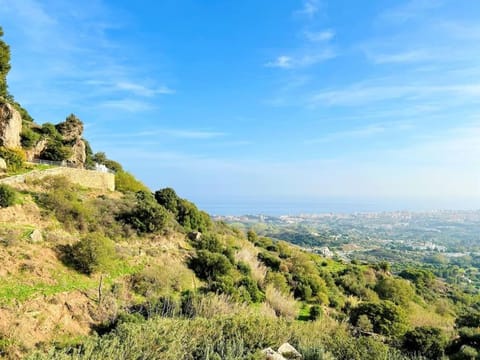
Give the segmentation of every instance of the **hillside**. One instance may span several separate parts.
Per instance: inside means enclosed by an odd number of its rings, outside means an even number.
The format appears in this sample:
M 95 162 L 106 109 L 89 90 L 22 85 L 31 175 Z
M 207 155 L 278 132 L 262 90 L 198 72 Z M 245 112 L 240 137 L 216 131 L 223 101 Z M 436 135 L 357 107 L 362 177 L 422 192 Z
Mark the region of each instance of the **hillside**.
M 412 267 L 395 275 L 387 262 L 365 263 L 328 259 L 283 241 L 260 236 L 250 229 L 246 232 L 215 220 L 169 188 L 152 191 L 102 153 L 93 154 L 82 135 L 83 124 L 73 114 L 62 123 L 37 125 L 7 91 L 8 47 L 2 42 L 0 58 L 1 138 L 0 157 L 4 160 L 5 176 L 31 172 L 40 166 L 25 161 L 42 158 L 81 168 L 102 164 L 115 173 L 115 191 L 80 186 L 61 176 L 50 176 L 0 187 L 0 356 L 9 359 L 286 359 L 392 359 L 429 358 L 474 359 L 480 357 L 480 296 L 460 291 L 454 284 L 447 284 L 428 271 Z M 273 351 L 288 342 L 297 351 Z

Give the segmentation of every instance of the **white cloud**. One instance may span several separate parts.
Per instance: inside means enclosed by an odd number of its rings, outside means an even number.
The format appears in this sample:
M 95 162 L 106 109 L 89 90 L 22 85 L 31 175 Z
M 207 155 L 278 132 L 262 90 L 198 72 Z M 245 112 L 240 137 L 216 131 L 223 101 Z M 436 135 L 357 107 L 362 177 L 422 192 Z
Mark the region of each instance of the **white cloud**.
M 273 61 L 266 63 L 265 66 L 286 69 L 290 69 L 306 67 L 312 66 L 330 59 L 336 57 L 336 53 L 330 48 L 327 48 L 314 51 L 305 51 L 304 53 L 297 56 L 289 56 L 283 55 L 279 57 Z
M 304 31 L 304 35 L 308 41 L 315 42 L 323 42 L 330 41 L 335 36 L 335 32 L 334 31 L 329 29 L 330 30 L 319 31 L 321 32 Z
M 292 58 L 288 56 L 283 55 L 281 56 L 280 56 L 273 61 L 267 63 L 265 66 L 270 67 L 289 68 L 290 68 L 293 66 L 292 61 L 293 59 Z
M 369 57 L 374 63 L 378 64 L 401 63 L 410 63 L 424 61 L 432 59 L 432 55 L 425 50 L 411 50 L 413 51 L 408 51 L 396 53 L 392 53 L 388 54 L 384 53 L 367 52 L 367 57 Z
M 133 99 L 129 98 L 124 99 L 110 100 L 102 102 L 98 105 L 101 107 L 119 110 L 130 112 L 142 112 L 154 109 L 154 106 L 147 102 Z
M 296 11 L 296 14 L 302 15 L 311 18 L 315 16 L 319 10 L 320 8 L 320 1 L 318 0 L 303 0 L 303 5 L 301 9 Z

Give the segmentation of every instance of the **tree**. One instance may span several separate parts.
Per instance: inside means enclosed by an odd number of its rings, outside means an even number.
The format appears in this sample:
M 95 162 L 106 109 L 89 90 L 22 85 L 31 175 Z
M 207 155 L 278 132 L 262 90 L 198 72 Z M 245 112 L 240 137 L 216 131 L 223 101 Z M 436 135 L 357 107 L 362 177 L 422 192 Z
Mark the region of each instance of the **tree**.
M 155 201 L 151 193 L 143 191 L 136 192 L 136 205 L 130 210 L 120 215 L 119 219 L 132 226 L 139 233 L 152 233 L 164 229 L 168 223 L 170 217 L 167 211 Z
M 10 49 L 8 45 L 2 40 L 4 34 L 2 29 L 0 26 L 0 97 L 7 98 L 8 96 L 7 75 L 11 68 L 10 61 Z
M 364 317 L 361 318 L 361 315 L 365 315 L 371 323 L 374 331 L 376 333 L 388 336 L 398 336 L 402 334 L 406 328 L 406 317 L 400 307 L 389 301 L 382 301 L 380 302 L 365 302 L 360 304 L 355 308 L 352 311 L 350 319 L 351 323 L 355 326 L 359 326 L 359 320 L 365 321 Z
M 440 359 L 443 355 L 447 340 L 441 329 L 424 325 L 423 327 L 418 327 L 405 333 L 402 346 L 405 351 L 413 354 L 425 356 L 429 359 Z
M 408 282 L 402 279 L 398 279 L 386 277 L 379 280 L 374 289 L 382 300 L 389 300 L 393 302 L 398 305 L 407 305 L 414 295 L 414 291 Z
M 174 214 L 176 216 L 178 213 L 178 207 L 180 199 L 172 188 L 165 188 L 155 192 L 155 198 L 159 204 L 163 206 L 168 210 Z
M 81 272 L 86 274 L 90 274 L 94 272 L 107 270 L 115 259 L 115 246 L 112 240 L 109 239 L 102 235 L 93 233 L 80 240 L 79 242 L 72 246 L 70 255 L 71 261 L 76 269 Z
M 10 187 L 8 185 L 0 184 L 0 207 L 4 208 L 13 205 L 15 201 L 15 191 Z

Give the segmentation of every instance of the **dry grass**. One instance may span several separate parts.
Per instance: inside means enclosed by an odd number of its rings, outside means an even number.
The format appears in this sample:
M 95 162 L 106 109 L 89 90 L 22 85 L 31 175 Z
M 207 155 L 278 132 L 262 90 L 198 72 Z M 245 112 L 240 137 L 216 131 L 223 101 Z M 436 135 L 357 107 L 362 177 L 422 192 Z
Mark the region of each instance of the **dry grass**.
M 258 261 L 256 252 L 252 249 L 244 248 L 237 252 L 235 256 L 237 261 L 242 261 L 249 265 L 251 269 L 251 274 L 253 279 L 258 283 L 262 285 L 264 284 L 266 273 L 267 275 L 267 268 L 262 264 Z
M 298 305 L 294 299 L 292 295 L 285 295 L 271 285 L 267 285 L 265 293 L 266 293 L 266 301 L 269 306 L 274 310 L 276 315 L 282 317 L 289 319 L 296 319 L 298 312 Z

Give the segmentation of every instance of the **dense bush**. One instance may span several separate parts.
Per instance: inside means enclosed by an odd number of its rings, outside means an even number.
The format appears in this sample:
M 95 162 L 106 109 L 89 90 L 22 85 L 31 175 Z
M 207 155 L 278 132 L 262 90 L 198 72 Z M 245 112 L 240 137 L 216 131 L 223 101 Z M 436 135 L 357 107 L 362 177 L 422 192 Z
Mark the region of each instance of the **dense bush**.
M 169 222 L 169 215 L 166 209 L 159 205 L 155 200 L 152 194 L 148 192 L 140 191 L 135 194 L 136 199 L 136 203 L 134 207 L 128 210 L 123 213 L 119 214 L 118 219 L 129 225 L 139 233 L 151 233 L 159 231 L 165 228 Z
M 259 260 L 274 271 L 279 271 L 280 266 L 281 264 L 281 260 L 277 257 L 267 252 L 260 252 L 258 255 L 258 260 Z
M 146 185 L 145 185 L 134 177 L 131 173 L 124 171 L 120 170 L 115 173 L 115 188 L 116 190 L 124 193 L 129 192 L 140 192 L 138 191 L 148 192 L 149 190 Z
M 165 188 L 155 192 L 155 198 L 159 204 L 164 207 L 174 215 L 177 221 L 185 230 L 189 232 L 193 231 L 206 232 L 211 228 L 212 224 L 210 217 L 206 212 L 201 211 L 192 203 L 187 200 L 179 198 L 173 189 L 169 188 Z
M 350 319 L 351 323 L 355 326 L 357 326 L 361 315 L 365 315 L 371 323 L 373 328 L 373 331 L 379 334 L 395 337 L 403 334 L 406 329 L 406 317 L 402 309 L 390 301 L 382 301 L 380 302 L 367 302 L 361 303 L 356 307 L 352 311 Z
M 40 139 L 41 135 L 38 133 L 34 131 L 29 127 L 27 127 L 23 126 L 21 134 L 21 143 L 23 148 L 29 149 L 33 147 Z
M 53 140 L 49 140 L 46 149 L 41 152 L 40 157 L 43 159 L 53 161 L 61 161 L 69 159 L 73 153 L 71 147 L 65 145 L 60 141 Z
M 26 158 L 25 154 L 22 149 L 8 149 L 4 147 L 0 147 L 0 158 L 4 159 L 7 165 L 7 170 L 13 172 L 20 170 L 24 165 Z
M 232 264 L 229 260 L 225 255 L 219 253 L 215 253 L 207 250 L 199 250 L 196 255 L 190 261 L 190 266 L 201 279 L 208 280 L 215 280 L 222 276 L 227 275 L 232 268 Z
M 0 207 L 4 208 L 13 205 L 15 201 L 16 195 L 15 191 L 9 186 L 8 185 L 0 184 Z
M 407 305 L 412 300 L 414 293 L 413 289 L 408 282 L 402 279 L 397 279 L 390 277 L 386 277 L 379 280 L 374 289 L 382 300 L 389 300 L 393 302 L 398 305 Z
M 68 257 L 74 267 L 79 271 L 86 274 L 90 274 L 99 271 L 104 271 L 109 269 L 115 260 L 115 247 L 113 241 L 99 234 L 91 233 L 72 246 Z
M 172 188 L 165 188 L 155 192 L 155 198 L 159 204 L 163 206 L 168 210 L 174 214 L 176 217 L 178 214 L 178 207 L 180 199 Z
M 437 328 L 427 326 L 425 327 L 418 327 L 405 333 L 402 346 L 404 350 L 408 353 L 425 356 L 429 359 L 440 359 L 443 355 L 447 340 L 445 336 L 441 330 Z

